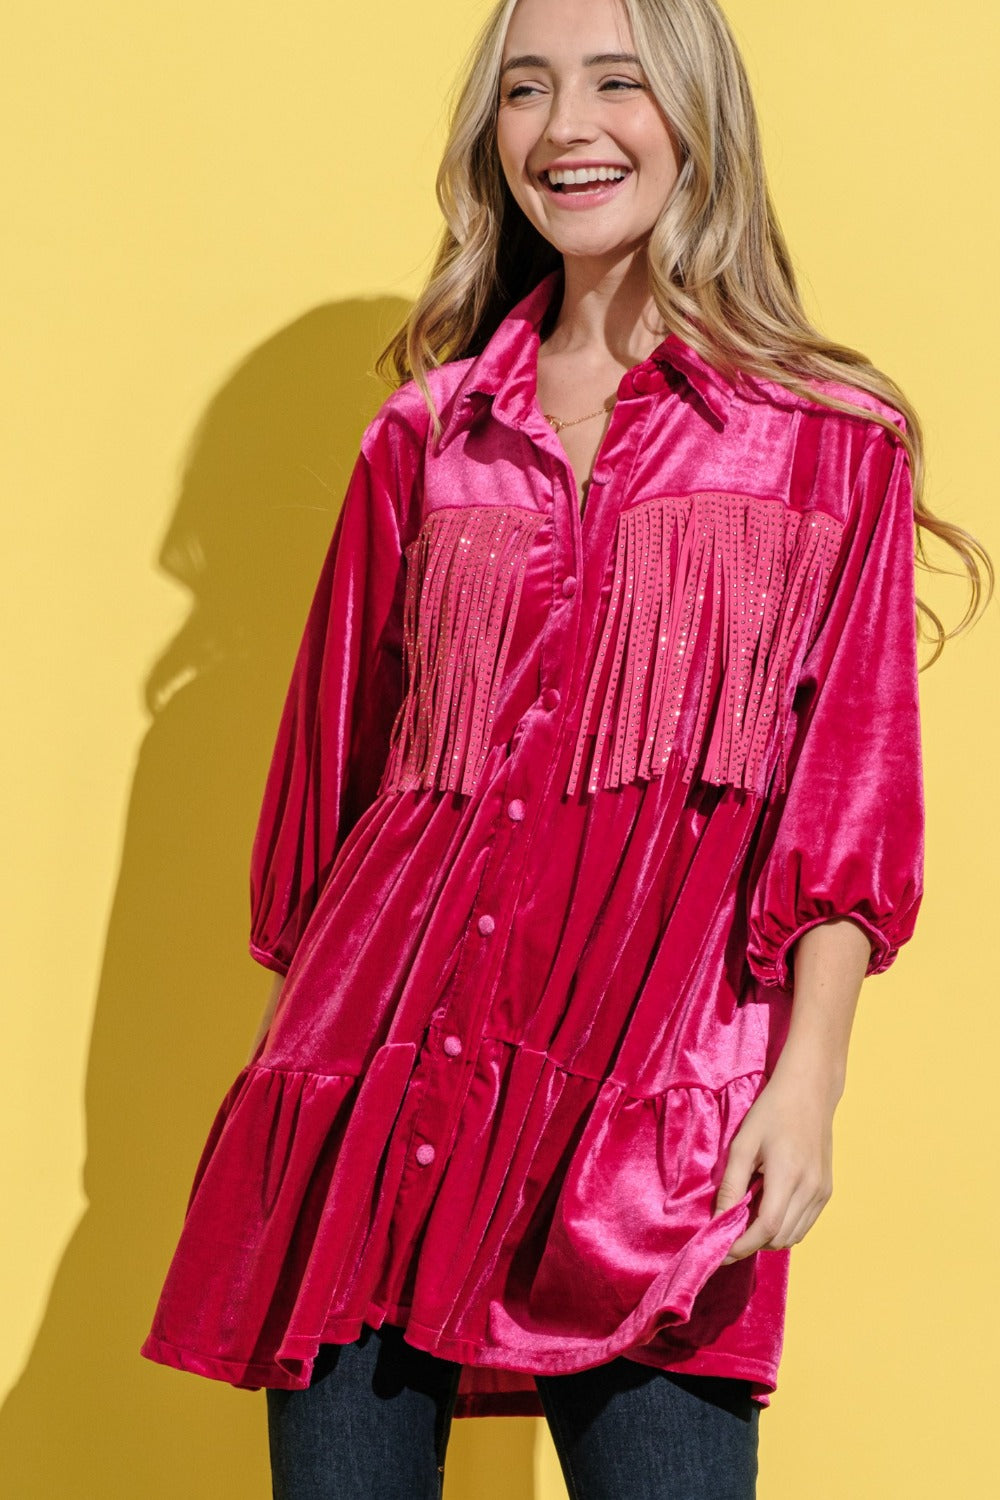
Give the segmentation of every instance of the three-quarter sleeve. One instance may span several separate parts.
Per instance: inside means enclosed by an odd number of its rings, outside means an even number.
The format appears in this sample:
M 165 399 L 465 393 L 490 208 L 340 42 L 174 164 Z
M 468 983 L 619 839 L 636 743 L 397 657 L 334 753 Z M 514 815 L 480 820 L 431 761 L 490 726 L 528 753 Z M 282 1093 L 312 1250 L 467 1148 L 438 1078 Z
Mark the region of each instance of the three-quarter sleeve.
M 924 798 L 918 698 L 913 495 L 907 450 L 894 434 L 879 426 L 867 443 L 858 468 L 844 544 L 847 550 L 817 635 L 802 665 L 791 726 L 786 789 L 767 812 L 751 868 L 748 895 L 748 965 L 760 983 L 785 989 L 792 988 L 792 948 L 804 931 L 825 921 L 848 917 L 863 929 L 872 943 L 867 975 L 886 970 L 914 929 L 923 889 Z
M 251 912 L 250 954 L 266 967 L 285 974 L 343 840 L 375 797 L 388 753 L 391 729 L 402 698 L 404 567 L 400 536 L 399 488 L 404 479 L 384 437 L 385 423 L 378 416 L 368 428 L 352 472 L 310 608 L 281 715 L 252 848 L 250 878 Z

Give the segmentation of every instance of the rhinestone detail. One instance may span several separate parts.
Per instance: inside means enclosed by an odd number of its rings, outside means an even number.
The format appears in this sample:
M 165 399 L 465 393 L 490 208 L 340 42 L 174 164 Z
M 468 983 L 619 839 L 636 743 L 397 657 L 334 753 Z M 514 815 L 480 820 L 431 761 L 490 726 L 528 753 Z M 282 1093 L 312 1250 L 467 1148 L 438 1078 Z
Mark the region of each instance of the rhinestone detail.
M 796 512 L 780 501 L 706 491 L 682 498 L 658 497 L 629 508 L 619 516 L 608 610 L 591 668 L 566 791 L 572 796 L 584 774 L 589 792 L 661 775 L 671 751 L 687 752 L 682 776 L 753 790 L 764 796 L 777 750 L 782 788 L 786 778 L 784 725 L 788 715 L 788 681 L 811 641 L 811 632 L 823 606 L 843 529 L 840 520 L 823 512 Z
M 460 506 L 432 512 L 405 551 L 407 570 L 404 610 L 404 696 L 393 725 L 380 791 L 436 787 L 471 792 L 489 749 L 497 701 L 516 616 L 530 546 L 546 515 L 521 508 L 497 506 Z

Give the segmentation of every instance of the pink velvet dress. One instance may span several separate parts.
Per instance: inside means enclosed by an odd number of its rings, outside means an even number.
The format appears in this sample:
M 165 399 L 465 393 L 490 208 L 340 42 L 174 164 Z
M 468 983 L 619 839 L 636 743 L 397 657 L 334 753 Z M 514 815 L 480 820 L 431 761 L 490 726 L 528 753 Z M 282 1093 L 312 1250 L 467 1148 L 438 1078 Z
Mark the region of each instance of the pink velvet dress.
M 758 378 L 725 379 L 675 334 L 623 376 L 582 514 L 571 467 L 535 399 L 539 332 L 562 287 L 556 270 L 510 312 L 479 355 L 436 367 L 429 379 L 444 425 L 439 441 L 413 382 L 392 393 L 366 430 L 304 632 L 266 786 L 252 857 L 252 954 L 287 979 L 270 1032 L 224 1096 L 198 1163 L 183 1224 L 142 1355 L 244 1388 L 307 1386 L 320 1342 L 352 1342 L 365 1324 L 398 1323 L 414 1346 L 463 1364 L 455 1415 L 542 1414 L 533 1375 L 576 1371 L 621 1356 L 663 1369 L 747 1378 L 761 1406 L 775 1389 L 784 1328 L 789 1249 L 721 1263 L 753 1215 L 763 1181 L 713 1219 L 727 1147 L 780 1055 L 792 1007 L 792 945 L 812 925 L 849 916 L 871 939 L 870 975 L 886 970 L 913 931 L 922 893 L 923 801 L 915 632 L 913 498 L 899 412 L 843 385 L 827 387 L 893 420 L 843 415 Z

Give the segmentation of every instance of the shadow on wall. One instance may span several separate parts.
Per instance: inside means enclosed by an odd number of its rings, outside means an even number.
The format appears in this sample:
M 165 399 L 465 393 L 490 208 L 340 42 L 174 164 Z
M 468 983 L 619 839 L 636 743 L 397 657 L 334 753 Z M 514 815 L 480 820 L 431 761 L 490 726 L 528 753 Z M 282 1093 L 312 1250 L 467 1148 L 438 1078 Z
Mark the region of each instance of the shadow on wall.
M 248 357 L 214 398 L 194 436 L 159 564 L 192 593 L 190 616 L 150 672 L 146 687 L 151 722 L 139 752 L 96 1009 L 86 1088 L 88 1150 L 84 1186 L 89 1206 L 65 1251 L 31 1358 L 0 1415 L 0 1465 L 5 1493 L 18 1499 L 245 1500 L 269 1495 L 265 1395 L 161 1367 L 138 1355 L 180 1227 L 194 1169 L 217 1106 L 244 1062 L 271 980 L 247 955 L 249 851 L 277 720 L 305 616 L 363 431 L 388 391 L 372 370 L 375 354 L 408 310 L 397 298 L 320 306 L 277 334 Z M 531 1496 L 535 1418 L 458 1420 L 452 1427 L 446 1492 L 452 1497 Z

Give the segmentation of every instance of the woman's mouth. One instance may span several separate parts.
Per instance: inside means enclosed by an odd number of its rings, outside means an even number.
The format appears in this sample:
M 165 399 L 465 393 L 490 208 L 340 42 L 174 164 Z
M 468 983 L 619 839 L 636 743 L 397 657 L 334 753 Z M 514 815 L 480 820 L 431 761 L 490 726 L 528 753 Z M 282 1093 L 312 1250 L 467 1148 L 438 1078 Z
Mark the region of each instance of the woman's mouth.
M 547 198 L 567 208 L 596 206 L 607 201 L 615 195 L 632 174 L 632 168 L 609 164 L 604 166 L 569 169 L 547 169 L 537 176 Z

